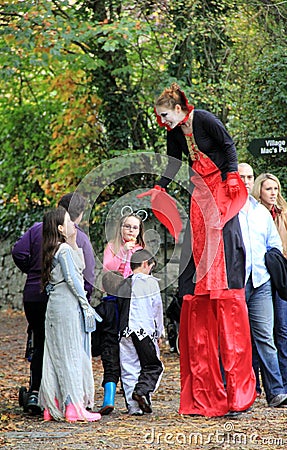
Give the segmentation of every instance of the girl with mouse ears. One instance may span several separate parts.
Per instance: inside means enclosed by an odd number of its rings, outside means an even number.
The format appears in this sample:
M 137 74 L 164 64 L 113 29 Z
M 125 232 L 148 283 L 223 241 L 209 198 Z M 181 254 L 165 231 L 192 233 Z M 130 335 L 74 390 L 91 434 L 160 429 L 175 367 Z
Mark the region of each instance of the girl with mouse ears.
M 122 215 L 122 216 L 117 224 L 114 238 L 108 242 L 104 251 L 103 262 L 103 271 L 114 270 L 118 271 L 126 278 L 133 273 L 130 267 L 130 259 L 132 254 L 136 251 L 144 248 L 145 246 L 143 235 L 144 235 L 144 228 L 143 223 L 147 215 L 145 210 L 145 216 L 143 219 L 140 214 L 132 212 Z

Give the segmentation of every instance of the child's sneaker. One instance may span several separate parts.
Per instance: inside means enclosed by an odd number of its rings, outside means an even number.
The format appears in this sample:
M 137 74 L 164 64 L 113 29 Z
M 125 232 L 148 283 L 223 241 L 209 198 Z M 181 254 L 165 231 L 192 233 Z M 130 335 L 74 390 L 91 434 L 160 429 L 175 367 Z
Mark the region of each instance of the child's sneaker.
M 150 404 L 147 399 L 146 396 L 142 395 L 139 395 L 135 390 L 132 395 L 132 399 L 138 402 L 138 404 L 141 410 L 146 413 L 152 413 L 152 409 Z

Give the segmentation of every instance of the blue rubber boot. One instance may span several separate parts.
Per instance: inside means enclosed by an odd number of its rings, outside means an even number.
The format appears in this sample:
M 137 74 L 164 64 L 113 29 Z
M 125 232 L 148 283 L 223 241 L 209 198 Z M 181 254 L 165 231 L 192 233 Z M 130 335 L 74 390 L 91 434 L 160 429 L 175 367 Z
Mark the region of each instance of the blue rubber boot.
M 107 382 L 104 386 L 104 397 L 103 404 L 101 408 L 98 412 L 102 415 L 107 415 L 109 414 L 113 411 L 114 407 L 116 388 L 116 383 L 112 382 Z

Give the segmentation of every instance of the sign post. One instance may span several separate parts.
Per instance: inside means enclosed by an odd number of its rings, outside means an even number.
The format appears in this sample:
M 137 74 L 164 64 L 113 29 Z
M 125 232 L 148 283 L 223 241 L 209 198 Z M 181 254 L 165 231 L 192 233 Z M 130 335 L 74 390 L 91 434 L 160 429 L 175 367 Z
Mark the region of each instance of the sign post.
M 283 137 L 277 138 L 272 137 L 272 138 L 253 139 L 250 143 L 248 149 L 252 154 L 254 156 L 260 156 L 273 155 L 271 156 L 287 154 L 287 137 Z

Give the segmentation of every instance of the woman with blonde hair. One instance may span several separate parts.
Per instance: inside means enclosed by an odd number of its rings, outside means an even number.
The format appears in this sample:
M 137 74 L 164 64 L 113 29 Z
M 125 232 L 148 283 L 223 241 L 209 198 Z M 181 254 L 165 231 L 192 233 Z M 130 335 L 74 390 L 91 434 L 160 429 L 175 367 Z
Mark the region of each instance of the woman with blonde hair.
M 279 179 L 274 175 L 270 173 L 262 173 L 256 178 L 252 192 L 252 195 L 269 210 L 274 220 L 276 226 L 280 235 L 282 241 L 283 249 L 284 256 L 287 257 L 287 202 L 283 197 L 281 191 L 281 185 Z
M 270 173 L 262 173 L 255 179 L 254 186 L 252 190 L 252 195 L 263 205 L 270 211 L 280 236 L 282 243 L 284 256 L 287 258 L 287 202 L 283 197 L 281 191 L 281 185 L 279 179 L 274 175 Z M 274 338 L 278 353 L 278 357 L 279 365 L 285 390 L 287 390 L 287 304 L 286 300 L 281 299 L 277 291 L 273 294 L 274 300 Z

